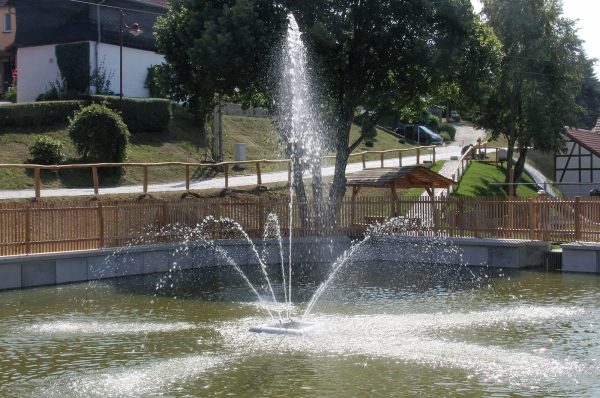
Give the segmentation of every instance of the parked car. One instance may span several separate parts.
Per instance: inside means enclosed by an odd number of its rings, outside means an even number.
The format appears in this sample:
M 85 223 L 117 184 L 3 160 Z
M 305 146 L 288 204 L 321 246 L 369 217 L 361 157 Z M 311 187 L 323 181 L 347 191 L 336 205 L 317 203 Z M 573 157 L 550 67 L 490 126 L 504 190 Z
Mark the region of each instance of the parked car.
M 460 122 L 461 120 L 460 114 L 456 111 L 451 111 L 451 119 L 455 122 Z
M 418 136 L 415 140 L 422 145 L 443 145 L 444 139 L 440 135 L 435 133 L 428 128 L 424 126 L 418 126 L 417 132 Z

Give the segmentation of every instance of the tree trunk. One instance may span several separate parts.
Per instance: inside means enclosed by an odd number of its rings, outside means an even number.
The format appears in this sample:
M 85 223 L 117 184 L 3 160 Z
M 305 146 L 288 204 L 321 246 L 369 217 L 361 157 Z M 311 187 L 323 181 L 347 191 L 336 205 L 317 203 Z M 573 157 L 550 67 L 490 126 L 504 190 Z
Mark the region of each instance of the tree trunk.
M 514 167 L 514 182 L 516 182 L 520 181 L 523 173 L 527 154 L 528 152 L 528 148 L 526 147 L 519 147 L 519 157 Z
M 510 135 L 508 140 L 507 153 L 507 170 L 505 178 L 505 184 L 508 184 L 512 183 L 511 178 L 511 174 L 513 167 L 514 147 L 516 140 L 515 135 Z M 505 191 L 507 195 L 510 193 L 510 185 L 505 185 Z

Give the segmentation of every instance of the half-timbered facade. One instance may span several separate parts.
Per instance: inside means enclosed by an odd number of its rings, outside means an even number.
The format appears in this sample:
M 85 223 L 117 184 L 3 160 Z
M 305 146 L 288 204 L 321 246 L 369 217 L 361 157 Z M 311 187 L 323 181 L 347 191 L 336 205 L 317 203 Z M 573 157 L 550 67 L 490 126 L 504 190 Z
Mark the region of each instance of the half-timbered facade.
M 555 154 L 555 180 L 561 192 L 567 196 L 584 195 L 588 195 L 591 189 L 600 189 L 600 119 L 597 125 L 593 130 L 586 130 L 571 128 L 566 128 L 565 134 L 567 142 L 566 151 Z

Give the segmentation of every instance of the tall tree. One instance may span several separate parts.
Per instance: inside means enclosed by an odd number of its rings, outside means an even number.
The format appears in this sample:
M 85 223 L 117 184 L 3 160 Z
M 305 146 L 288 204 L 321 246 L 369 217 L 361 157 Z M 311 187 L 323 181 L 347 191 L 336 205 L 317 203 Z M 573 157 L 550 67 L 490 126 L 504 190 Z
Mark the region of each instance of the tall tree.
M 467 73 L 457 74 L 457 70 L 477 63 L 470 54 L 484 54 L 476 49 L 483 42 L 469 39 L 478 18 L 474 14 L 469 0 L 302 0 L 181 0 L 172 3 L 168 16 L 160 21 L 158 27 L 158 46 L 164 53 L 172 71 L 174 91 L 179 94 L 179 98 L 200 106 L 216 92 L 229 92 L 236 89 L 242 92 L 259 92 L 271 96 L 264 81 L 265 71 L 269 70 L 265 65 L 270 59 L 267 49 L 278 47 L 286 25 L 285 14 L 292 12 L 297 19 L 312 57 L 313 76 L 320 76 L 320 91 L 314 96 L 322 100 L 322 107 L 329 118 L 329 142 L 336 155 L 334 180 L 328 196 L 337 201 L 345 195 L 346 185 L 345 171 L 349 156 L 365 137 L 350 143 L 350 129 L 358 109 L 362 109 L 374 122 L 383 115 L 412 104 L 433 93 L 441 83 L 449 79 L 471 81 L 476 80 Z M 472 69 L 486 71 L 487 67 Z
M 493 137 L 504 136 L 508 143 L 508 155 L 506 182 L 510 182 L 513 169 L 513 159 L 515 150 L 520 154 L 514 168 L 514 181 L 519 181 L 523 171 L 527 154 L 530 147 L 545 151 L 556 151 L 564 145 L 562 135 L 565 125 L 573 125 L 580 111 L 576 101 L 582 78 L 582 46 L 572 22 L 562 16 L 562 3 L 558 0 L 483 0 L 483 10 L 491 27 L 502 44 L 504 55 L 501 65 L 501 71 L 487 102 L 479 123 L 490 131 Z
M 577 127 L 587 129 L 591 129 L 595 127 L 598 119 L 600 116 L 600 82 L 595 75 L 593 67 L 593 60 L 586 59 L 582 61 L 584 63 L 583 76 L 581 84 L 581 90 L 577 98 L 578 104 L 582 107 L 583 111 L 582 115 Z
M 163 67 L 162 79 L 170 97 L 176 100 L 187 104 L 200 121 L 203 129 L 207 118 L 212 114 L 218 97 L 240 97 L 251 102 L 263 91 L 265 75 L 264 71 L 268 69 L 272 46 L 285 25 L 286 15 L 273 1 L 259 0 L 182 0 L 171 2 L 168 14 L 164 17 L 158 18 L 156 25 L 157 48 L 165 55 L 166 63 Z

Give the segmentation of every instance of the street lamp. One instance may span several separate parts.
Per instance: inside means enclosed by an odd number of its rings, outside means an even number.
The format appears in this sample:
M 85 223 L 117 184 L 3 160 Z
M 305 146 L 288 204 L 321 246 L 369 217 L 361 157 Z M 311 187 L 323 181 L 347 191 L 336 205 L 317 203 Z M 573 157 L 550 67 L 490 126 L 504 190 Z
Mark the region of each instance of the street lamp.
M 129 33 L 136 37 L 143 33 L 139 25 L 136 21 L 130 28 L 125 22 L 125 15 L 123 11 L 124 10 L 120 10 L 120 87 L 119 91 L 120 105 L 122 111 L 123 89 L 123 38 L 125 29 L 128 29 Z

